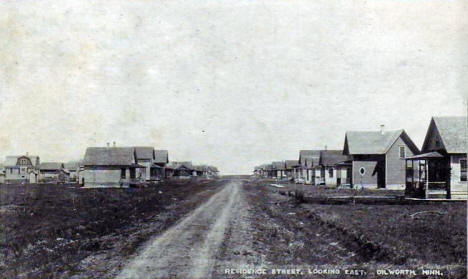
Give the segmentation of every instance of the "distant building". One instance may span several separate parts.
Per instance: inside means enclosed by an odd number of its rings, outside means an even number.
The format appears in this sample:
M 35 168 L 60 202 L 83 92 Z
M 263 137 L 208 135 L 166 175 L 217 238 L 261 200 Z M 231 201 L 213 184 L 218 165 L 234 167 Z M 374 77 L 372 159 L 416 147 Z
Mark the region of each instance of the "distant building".
M 272 162 L 273 177 L 277 179 L 277 180 L 281 180 L 285 178 L 286 178 L 286 166 L 284 161 L 275 161 L 277 162 Z
M 300 165 L 299 166 L 298 160 L 286 160 L 285 163 L 285 173 L 286 177 L 290 180 L 294 180 L 294 178 L 297 172 Z
M 133 147 L 135 148 L 137 163 L 138 164 L 145 167 L 142 173 L 142 178 L 146 181 L 152 180 L 151 179 L 151 170 L 155 157 L 155 151 L 153 147 L 145 146 L 136 146 L 138 147 Z
M 306 184 L 314 184 L 315 180 L 315 176 L 314 167 L 318 165 L 320 156 L 320 150 L 300 150 L 299 154 L 299 158 L 298 162 L 300 167 L 297 172 L 299 176 L 296 178 L 298 182 L 302 182 Z
M 464 199 L 468 198 L 467 179 L 467 121 L 466 117 L 432 117 L 424 142 L 421 153 L 423 153 L 407 158 L 406 168 L 406 196 L 422 198 L 439 198 Z
M 151 179 L 154 180 L 162 180 L 166 178 L 166 167 L 169 162 L 168 150 L 155 150 L 155 156 L 151 169 Z
M 59 162 L 43 162 L 38 165 L 39 174 L 39 181 L 37 182 L 46 183 L 55 183 L 62 182 L 60 183 L 68 182 L 69 180 L 69 175 L 68 171 L 64 169 L 64 164 Z
M 144 172 L 145 174 L 146 167 L 138 164 L 137 161 L 136 151 L 134 147 L 87 147 L 83 164 L 83 170 L 80 176 L 80 183 L 86 187 L 97 187 L 128 186 L 137 185 L 145 181 Z
M 6 159 L 4 167 L 5 175 L 4 179 L 6 183 L 18 183 L 22 184 L 27 183 L 37 183 L 38 176 L 37 169 L 40 163 L 40 159 L 39 156 L 33 156 L 26 154 L 27 155 L 11 156 L 6 156 Z
M 321 169 L 321 177 L 323 177 L 324 184 L 328 186 L 335 186 L 343 184 L 351 184 L 351 165 L 350 156 L 344 155 L 342 150 L 324 150 L 320 152 L 319 166 Z
M 69 180 L 75 182 L 79 181 L 78 180 L 80 168 L 80 162 L 69 162 L 64 164 L 64 168 L 69 174 Z
M 350 131 L 346 132 L 343 154 L 351 156 L 352 164 L 352 184 L 358 187 L 373 188 L 400 189 L 405 189 L 405 159 L 419 153 L 419 150 L 404 130 L 384 131 L 383 126 L 380 131 Z

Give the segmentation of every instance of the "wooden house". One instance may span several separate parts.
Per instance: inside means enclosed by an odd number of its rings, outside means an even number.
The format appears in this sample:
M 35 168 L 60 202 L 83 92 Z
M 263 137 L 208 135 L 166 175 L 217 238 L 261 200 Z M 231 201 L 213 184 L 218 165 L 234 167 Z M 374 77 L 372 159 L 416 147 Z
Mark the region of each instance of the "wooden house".
M 150 181 L 151 179 L 151 170 L 153 162 L 155 158 L 155 152 L 154 147 L 146 146 L 136 146 L 135 149 L 136 159 L 136 163 L 139 165 L 144 166 L 144 169 L 140 167 L 141 174 L 142 178 L 146 181 Z
M 296 175 L 298 172 L 299 165 L 298 160 L 286 160 L 285 163 L 285 175 L 288 180 L 294 180 Z
M 65 170 L 69 173 L 69 181 L 78 182 L 79 173 L 80 169 L 80 162 L 67 162 L 69 163 L 65 163 L 64 166 Z
M 193 176 L 196 176 L 196 172 L 193 167 L 192 163 L 188 161 L 184 162 L 176 162 L 172 161 L 170 165 L 166 168 L 168 177 L 185 179 L 183 178 L 189 178 Z
M 39 156 L 33 156 L 26 154 L 27 155 L 13 156 L 7 156 L 4 167 L 5 176 L 4 179 L 6 184 L 10 184 L 17 183 L 21 184 L 30 183 L 37 183 L 38 175 L 37 169 L 40 163 L 40 159 Z
M 155 150 L 155 156 L 151 170 L 151 174 L 152 180 L 162 180 L 166 178 L 166 167 L 169 162 L 168 150 Z M 170 169 L 169 172 L 171 171 Z
M 136 152 L 134 147 L 87 147 L 83 164 L 83 170 L 80 175 L 80 183 L 86 187 L 117 187 L 137 185 L 141 183 L 145 180 L 142 174 L 147 167 L 137 164 L 137 159 Z
M 350 156 L 344 155 L 342 150 L 324 150 L 320 152 L 319 168 L 322 170 L 320 176 L 323 177 L 324 185 L 331 186 L 337 186 L 343 184 L 351 184 L 350 180 L 351 174 L 351 167 L 350 160 Z
M 466 117 L 433 117 L 430 122 L 422 148 L 421 153 L 415 156 L 408 157 L 406 161 L 406 187 L 405 192 L 406 196 L 418 198 L 437 198 L 460 199 L 466 199 L 468 194 L 467 185 L 467 121 Z
M 272 162 L 273 178 L 276 178 L 277 180 L 281 180 L 286 178 L 286 166 L 284 161 L 275 161 L 277 162 Z
M 308 184 L 313 184 L 315 176 L 314 170 L 314 166 L 318 165 L 320 156 L 320 150 L 300 150 L 298 164 L 299 162 L 298 176 L 296 179 L 297 182 Z
M 353 187 L 376 188 L 382 188 L 398 190 L 405 189 L 405 159 L 419 153 L 419 149 L 410 138 L 404 130 L 384 131 L 383 126 L 380 131 L 350 131 L 346 132 L 343 154 L 351 156 L 352 168 L 352 182 Z
M 39 166 L 38 165 L 39 175 L 39 181 L 37 182 L 44 183 L 62 183 L 69 182 L 69 173 L 65 168 L 63 163 L 59 162 L 41 162 Z

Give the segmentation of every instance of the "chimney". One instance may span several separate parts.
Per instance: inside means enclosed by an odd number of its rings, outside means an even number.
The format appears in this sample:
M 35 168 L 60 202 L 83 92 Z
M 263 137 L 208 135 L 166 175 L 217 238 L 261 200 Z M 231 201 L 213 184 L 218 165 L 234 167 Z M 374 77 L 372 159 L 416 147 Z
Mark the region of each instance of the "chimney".
M 26 152 L 26 156 L 29 156 L 29 154 L 30 153 Z
M 385 130 L 385 125 L 381 124 L 380 127 L 380 131 L 382 135 L 384 134 Z
M 110 147 L 110 143 L 108 141 L 107 143 L 107 147 L 109 148 Z
M 116 147 L 116 143 L 117 142 L 113 141 L 113 147 Z
M 327 145 L 325 145 L 324 150 L 327 151 L 327 147 L 328 149 Z

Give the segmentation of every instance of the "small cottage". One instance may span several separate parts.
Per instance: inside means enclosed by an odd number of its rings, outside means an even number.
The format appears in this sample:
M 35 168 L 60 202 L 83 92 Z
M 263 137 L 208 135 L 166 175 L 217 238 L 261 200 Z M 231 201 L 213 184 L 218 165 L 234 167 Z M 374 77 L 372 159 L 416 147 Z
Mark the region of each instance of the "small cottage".
M 69 173 L 65 168 L 63 163 L 57 162 L 41 162 L 38 168 L 39 170 L 39 182 L 42 183 L 64 183 L 69 181 Z
M 142 172 L 142 176 L 145 181 L 147 181 L 151 180 L 151 169 L 155 156 L 155 152 L 153 147 L 147 146 L 137 146 L 135 147 L 136 160 L 138 165 L 144 166 L 144 169 L 140 169 Z
M 151 170 L 151 179 L 154 180 L 162 180 L 168 177 L 167 175 L 166 177 L 166 167 L 169 162 L 168 151 L 166 150 L 155 150 L 155 158 L 154 158 Z
M 64 166 L 65 170 L 69 173 L 69 181 L 74 182 L 78 182 L 79 173 L 80 169 L 80 162 L 67 162 L 69 163 L 65 163 Z
M 299 165 L 298 160 L 286 160 L 285 163 L 285 175 L 288 180 L 293 180 L 295 179 L 295 175 L 299 172 L 298 169 Z
M 314 172 L 314 166 L 318 165 L 320 156 L 320 150 L 300 150 L 299 154 L 299 158 L 298 162 L 300 167 L 299 167 L 298 171 L 299 175 L 297 179 L 297 182 L 299 182 L 307 184 L 314 184 L 315 173 Z
M 351 182 L 353 187 L 376 188 L 384 188 L 388 189 L 401 190 L 405 189 L 405 159 L 419 153 L 418 148 L 404 130 L 385 131 L 382 124 L 381 131 L 350 131 L 346 132 L 343 154 L 351 156 L 352 176 Z
M 4 179 L 6 184 L 14 184 L 37 183 L 37 169 L 40 163 L 39 156 L 33 156 L 26 154 L 27 155 L 13 156 L 7 156 L 4 167 L 5 176 Z M 33 174 L 31 177 L 31 172 Z
M 430 122 L 421 153 L 417 155 L 406 158 L 406 196 L 418 198 L 437 198 L 460 199 L 466 199 L 468 195 L 467 182 L 467 121 L 466 117 L 433 117 Z
M 284 161 L 279 161 L 275 162 L 272 162 L 273 176 L 275 178 L 278 180 L 282 180 L 282 179 L 286 178 L 286 166 Z
M 345 167 L 346 165 L 345 163 L 349 161 L 351 157 L 344 155 L 342 150 L 324 150 L 320 152 L 319 168 L 321 169 L 321 177 L 323 177 L 324 185 L 331 186 L 337 186 L 343 184 L 350 184 L 350 179 L 347 178 L 351 176 L 351 164 L 348 165 L 349 169 L 348 171 Z
M 143 174 L 146 167 L 138 164 L 137 163 L 136 151 L 134 147 L 87 147 L 83 164 L 83 170 L 80 176 L 80 183 L 86 187 L 119 187 L 137 185 L 145 181 Z

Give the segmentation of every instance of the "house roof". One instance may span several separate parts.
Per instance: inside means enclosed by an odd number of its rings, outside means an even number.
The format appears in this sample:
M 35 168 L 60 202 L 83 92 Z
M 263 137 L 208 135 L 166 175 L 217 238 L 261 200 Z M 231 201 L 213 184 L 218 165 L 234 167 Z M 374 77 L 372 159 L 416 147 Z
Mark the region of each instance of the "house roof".
M 391 147 L 396 140 L 401 136 L 406 143 L 416 154 L 419 150 L 406 133 L 403 129 L 399 130 L 387 131 L 383 132 L 377 131 L 350 131 L 346 132 L 345 140 L 345 144 L 343 153 L 349 155 L 357 155 L 370 154 L 374 155 L 385 154 Z
M 299 162 L 301 165 L 302 166 L 311 166 L 318 165 L 319 163 L 320 154 L 320 150 L 300 150 L 299 155 Z
M 135 149 L 132 147 L 87 147 L 86 151 L 83 164 L 87 166 L 132 166 L 135 162 L 135 155 L 134 157 Z
M 63 163 L 57 162 L 42 162 L 41 164 L 40 162 L 39 169 L 42 170 L 59 170 L 63 168 Z
M 415 160 L 422 159 L 441 159 L 445 157 L 438 152 L 434 151 L 432 152 L 430 152 L 417 155 L 405 158 L 408 159 L 417 159 Z
M 325 166 L 331 166 L 350 160 L 350 156 L 346 155 L 343 155 L 343 150 L 322 150 L 320 154 L 320 163 L 318 164 Z
M 193 166 L 192 162 L 188 161 L 182 162 L 175 162 L 173 161 L 169 167 L 173 169 L 185 168 L 193 170 Z
M 272 168 L 276 170 L 285 170 L 285 162 L 283 161 L 278 161 L 276 162 L 272 162 Z
M 298 160 L 287 160 L 285 161 L 286 169 L 291 169 L 297 166 L 299 166 L 299 164 Z
M 135 148 L 136 158 L 137 160 L 141 159 L 142 160 L 150 160 L 154 159 L 154 148 L 149 146 L 136 146 L 138 147 L 133 147 Z
M 39 156 L 31 155 L 17 155 L 15 156 L 6 156 L 6 158 L 4 166 L 16 166 L 18 158 L 22 157 L 26 157 L 30 159 L 33 166 L 37 166 L 37 164 L 39 161 Z
M 155 157 L 154 162 L 157 163 L 168 163 L 169 161 L 168 154 L 168 150 L 155 150 Z
M 438 130 L 444 146 L 447 153 L 463 153 L 467 152 L 467 118 L 462 116 L 463 117 L 433 117 L 433 120 Z
M 73 170 L 78 170 L 80 165 L 80 162 L 68 162 L 64 164 L 64 167 L 65 169 L 75 171 Z

